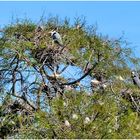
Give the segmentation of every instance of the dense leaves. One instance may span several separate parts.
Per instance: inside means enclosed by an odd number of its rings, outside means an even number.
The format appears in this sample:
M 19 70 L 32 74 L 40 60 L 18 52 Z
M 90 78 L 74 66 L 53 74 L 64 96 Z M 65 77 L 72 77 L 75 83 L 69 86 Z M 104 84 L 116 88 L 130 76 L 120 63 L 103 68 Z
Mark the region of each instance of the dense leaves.
M 96 28 L 93 26 L 87 26 L 85 23 L 85 19 L 76 18 L 73 25 L 70 24 L 68 19 L 61 20 L 57 17 L 50 17 L 47 21 L 43 21 L 41 26 L 27 20 L 19 21 L 3 28 L 0 40 L 0 118 L 1 122 L 0 127 L 0 137 L 3 138 L 77 138 L 105 138 L 140 138 L 140 120 L 139 116 L 140 108 L 140 92 L 139 88 L 134 85 L 131 76 L 131 66 L 135 67 L 139 67 L 139 59 L 134 56 L 132 51 L 129 47 L 127 43 L 123 38 L 113 39 L 96 33 Z M 56 30 L 61 35 L 64 46 L 60 46 L 53 41 L 50 34 L 50 30 Z

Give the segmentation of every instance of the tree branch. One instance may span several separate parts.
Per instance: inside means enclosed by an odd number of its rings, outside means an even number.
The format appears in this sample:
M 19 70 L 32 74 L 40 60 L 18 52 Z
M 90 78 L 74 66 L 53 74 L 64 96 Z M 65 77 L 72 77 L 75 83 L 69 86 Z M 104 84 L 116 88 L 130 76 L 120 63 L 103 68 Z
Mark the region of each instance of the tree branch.
M 98 65 L 97 61 L 92 67 L 92 68 L 87 71 L 83 76 L 76 80 L 68 83 L 69 82 L 61 84 L 62 85 L 69 85 L 76 84 L 76 83 L 81 81 L 83 79 L 94 69 L 96 69 L 94 68 Z

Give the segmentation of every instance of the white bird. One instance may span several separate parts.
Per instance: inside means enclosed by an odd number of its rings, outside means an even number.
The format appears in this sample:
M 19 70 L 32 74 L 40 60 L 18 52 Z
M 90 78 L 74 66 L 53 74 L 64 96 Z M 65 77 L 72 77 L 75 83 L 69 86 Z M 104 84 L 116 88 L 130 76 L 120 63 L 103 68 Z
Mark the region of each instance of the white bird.
M 65 89 L 69 91 L 73 90 L 73 89 L 70 85 L 66 85 L 65 88 Z
M 76 27 L 76 29 L 81 29 L 83 27 L 79 24 L 77 24 Z
M 91 83 L 94 85 L 99 85 L 100 83 L 101 82 L 95 79 L 93 79 L 92 81 L 91 79 Z
M 63 102 L 63 106 L 66 107 L 67 105 L 67 103 L 65 102 Z
M 60 77 L 60 74 L 55 72 L 49 77 L 58 78 Z
M 85 124 L 91 123 L 89 122 L 91 121 L 89 117 L 86 117 L 84 121 L 84 125 Z
M 55 31 L 51 31 L 50 34 L 51 32 L 51 36 L 54 42 L 61 46 L 63 46 L 62 38 L 61 37 L 59 33 Z
M 100 106 L 101 104 L 101 106 L 104 105 L 104 102 L 103 102 L 99 100 L 98 102 Z
M 78 118 L 78 115 L 76 114 L 72 114 L 72 118 L 75 120 L 79 119 Z
M 65 120 L 65 125 L 66 127 L 70 127 L 71 125 L 68 120 Z
M 102 84 L 102 88 L 104 89 L 108 86 L 106 84 Z
M 123 76 L 116 76 L 116 79 L 122 81 L 123 81 L 125 80 L 121 77 Z

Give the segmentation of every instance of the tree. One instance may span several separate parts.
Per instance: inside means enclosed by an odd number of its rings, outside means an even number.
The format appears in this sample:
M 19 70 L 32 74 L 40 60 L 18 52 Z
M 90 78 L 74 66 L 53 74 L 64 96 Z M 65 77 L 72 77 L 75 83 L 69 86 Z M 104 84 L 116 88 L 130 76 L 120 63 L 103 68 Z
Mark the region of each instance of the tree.
M 0 86 L 1 97 L 0 118 L 2 122 L 0 126 L 0 137 L 5 138 L 9 137 L 16 138 L 139 138 L 139 93 L 139 89 L 133 85 L 131 78 L 131 70 L 130 65 L 139 66 L 139 59 L 134 56 L 126 41 L 124 41 L 122 37 L 114 40 L 96 33 L 96 28 L 93 26 L 85 26 L 85 20 L 82 21 L 80 18 L 76 18 L 74 25 L 70 25 L 68 18 L 63 21 L 56 17 L 50 17 L 41 27 L 32 22 L 27 20 L 19 21 L 14 24 L 4 27 L 2 31 L 2 35 L 0 39 L 0 70 L 1 88 Z M 64 45 L 63 47 L 53 42 L 49 32 L 55 29 L 60 33 Z M 98 80 L 98 84 L 95 84 L 94 79 Z

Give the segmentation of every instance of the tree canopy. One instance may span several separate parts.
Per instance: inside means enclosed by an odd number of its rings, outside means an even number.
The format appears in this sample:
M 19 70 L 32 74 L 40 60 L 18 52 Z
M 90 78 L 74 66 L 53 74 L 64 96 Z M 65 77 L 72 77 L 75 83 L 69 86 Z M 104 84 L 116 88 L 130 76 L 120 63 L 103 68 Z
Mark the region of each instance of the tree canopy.
M 140 109 L 140 91 L 138 87 L 134 85 L 131 76 L 132 66 L 135 68 L 139 68 L 139 59 L 135 57 L 132 49 L 127 42 L 122 36 L 115 39 L 103 35 L 98 33 L 96 26 L 90 25 L 86 25 L 85 19 L 75 18 L 74 24 L 70 24 L 69 19 L 60 20 L 58 17 L 51 17 L 45 21 L 43 20 L 39 23 L 35 23 L 27 19 L 10 24 L 6 26 L 1 30 L 0 43 L 0 118 L 1 122 L 0 127 L 0 137 L 5 138 L 80 138 L 140 138 L 140 119 L 139 115 Z M 62 36 L 63 46 L 56 44 L 53 40 L 50 33 L 51 30 L 55 30 Z

